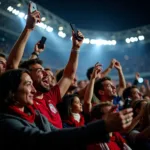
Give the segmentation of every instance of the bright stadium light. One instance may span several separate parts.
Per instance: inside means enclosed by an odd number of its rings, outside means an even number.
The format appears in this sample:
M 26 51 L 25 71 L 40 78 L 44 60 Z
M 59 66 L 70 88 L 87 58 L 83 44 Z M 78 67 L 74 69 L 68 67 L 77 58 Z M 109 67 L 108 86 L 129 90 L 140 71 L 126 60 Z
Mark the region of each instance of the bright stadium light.
M 59 30 L 58 34 L 60 37 L 65 38 L 66 36 L 66 34 L 64 32 L 60 31 Z
M 139 38 L 138 39 L 141 41 L 145 39 L 146 38 L 142 35 L 137 37 Z
M 21 12 L 20 11 L 18 15 L 20 18 L 24 18 L 25 17 L 25 13 Z
M 13 14 L 18 15 L 20 12 L 18 10 L 14 9 L 12 12 Z
M 41 21 L 45 21 L 46 19 L 47 18 L 43 17 L 42 16 Z
M 130 43 L 131 42 L 129 38 L 126 38 L 126 41 L 125 39 L 126 43 Z
M 29 15 L 25 15 L 24 18 L 26 20 L 28 16 Z
M 45 29 L 49 32 L 52 32 L 53 30 L 53 28 L 49 26 Z
M 90 42 L 90 44 L 96 44 L 97 42 L 97 40 L 93 39 L 91 39 Z
M 22 5 L 23 4 L 19 3 L 18 2 L 17 7 L 21 7 Z
M 90 43 L 90 39 L 88 38 L 84 38 L 83 43 L 88 44 Z
M 117 43 L 117 41 L 115 40 L 113 40 L 111 41 L 112 45 L 116 45 Z
M 14 11 L 13 10 L 13 7 L 10 6 L 6 9 L 10 12 Z
M 59 28 L 59 31 L 62 31 L 63 29 L 63 27 L 61 25 Z

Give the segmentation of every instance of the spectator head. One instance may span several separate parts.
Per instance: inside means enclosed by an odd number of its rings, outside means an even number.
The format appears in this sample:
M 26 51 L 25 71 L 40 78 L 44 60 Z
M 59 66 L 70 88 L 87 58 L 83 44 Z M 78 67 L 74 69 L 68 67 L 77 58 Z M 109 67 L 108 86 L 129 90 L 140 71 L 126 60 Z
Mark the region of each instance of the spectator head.
M 5 111 L 11 104 L 11 106 L 14 105 L 20 108 L 21 108 L 27 105 L 32 105 L 33 103 L 33 94 L 36 92 L 34 86 L 33 88 L 32 80 L 30 76 L 28 71 L 24 69 L 13 69 L 15 70 L 11 70 L 7 71 L 0 76 L 0 111 Z
M 6 56 L 4 54 L 0 53 L 0 73 L 1 75 L 4 71 L 5 73 L 6 67 L 6 61 L 7 63 Z
M 146 94 L 146 87 L 143 85 L 140 86 L 140 91 L 143 95 Z
M 68 90 L 68 91 L 73 90 L 77 88 L 77 76 L 75 76 L 74 79 L 73 79 L 71 84 Z M 64 69 L 60 69 L 62 70 L 58 70 L 56 73 L 56 81 L 59 82 L 59 80 L 63 77 Z
M 136 86 L 132 86 L 127 88 L 123 91 L 123 98 L 124 100 L 128 98 L 130 98 L 132 101 L 142 99 L 142 96 L 139 90 Z
M 143 115 L 140 121 L 140 129 L 143 130 L 149 126 L 150 126 L 150 103 L 148 103 L 150 102 L 146 103 L 143 109 L 144 109 Z
M 103 102 L 105 103 L 96 104 L 98 105 L 93 106 L 91 113 L 91 119 L 93 120 L 97 119 L 95 120 L 99 119 L 103 119 L 104 115 L 109 112 L 109 111 L 112 107 L 112 104 L 108 102 Z
M 55 86 L 56 82 L 55 77 L 53 73 L 50 68 L 45 68 L 46 73 L 47 72 L 49 79 L 50 87 L 51 87 Z
M 101 101 L 103 102 L 108 101 L 113 101 L 114 97 L 118 96 L 117 95 L 116 90 L 116 88 L 113 84 L 113 83 L 109 77 L 106 77 L 102 78 L 96 81 L 94 87 L 94 93 L 97 98 Z
M 82 89 L 86 86 L 86 82 L 84 80 L 80 80 L 78 83 L 78 88 Z
M 135 100 L 137 101 L 133 101 L 132 105 L 131 105 L 133 109 L 133 113 L 134 113 L 133 117 L 135 117 L 140 113 L 143 102 L 145 105 L 147 102 L 147 100 Z
M 90 80 L 92 73 L 94 69 L 94 67 L 90 67 L 87 71 L 87 73 L 86 74 L 88 79 Z
M 61 111 L 60 113 L 62 117 L 63 115 L 63 119 L 65 119 L 72 115 L 72 113 L 81 113 L 83 111 L 81 102 L 78 96 L 79 95 L 74 94 L 72 95 L 66 95 L 63 99 L 63 101 L 61 105 Z
M 21 65 L 20 63 L 20 68 L 24 68 L 29 70 L 30 72 L 31 77 L 33 81 L 34 87 L 35 87 L 37 91 L 44 93 L 49 91 L 50 89 L 49 78 L 47 73 L 42 66 L 42 61 L 39 59 L 31 59 L 27 61 L 24 61 Z

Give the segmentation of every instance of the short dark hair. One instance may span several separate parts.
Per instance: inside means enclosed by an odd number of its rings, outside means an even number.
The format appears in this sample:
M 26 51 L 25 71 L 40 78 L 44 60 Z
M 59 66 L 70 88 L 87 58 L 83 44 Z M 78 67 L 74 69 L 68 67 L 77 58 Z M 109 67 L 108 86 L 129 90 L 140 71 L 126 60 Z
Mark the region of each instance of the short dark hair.
M 104 77 L 102 78 L 97 80 L 94 85 L 94 93 L 97 98 L 100 98 L 99 91 L 99 90 L 103 90 L 104 89 L 103 86 L 103 82 L 107 80 L 111 81 L 111 78 L 109 77 Z
M 42 65 L 43 64 L 42 60 L 41 60 L 37 58 L 38 59 L 32 59 L 22 62 L 19 66 L 19 68 L 23 68 L 29 70 L 30 70 L 30 66 L 35 64 L 39 64 Z
M 93 72 L 94 68 L 95 67 L 90 67 L 87 71 L 86 75 L 89 80 L 90 80 L 92 72 Z
M 128 98 L 130 95 L 131 97 L 131 90 L 135 88 L 136 88 L 138 87 L 134 85 L 130 87 L 127 87 L 123 92 L 123 98 L 124 100 Z
M 5 54 L 1 53 L 0 52 L 0 57 L 4 57 L 2 58 L 7 59 Z
M 102 109 L 107 106 L 112 106 L 112 104 L 108 102 L 103 102 L 105 103 L 96 104 L 98 105 L 93 106 L 91 113 L 91 119 L 101 119 L 104 114 L 104 113 Z
M 45 71 L 51 71 L 51 69 L 49 68 L 44 68 Z
M 62 77 L 64 72 L 64 69 L 60 69 L 62 70 L 57 71 L 56 75 L 56 79 L 57 83 Z

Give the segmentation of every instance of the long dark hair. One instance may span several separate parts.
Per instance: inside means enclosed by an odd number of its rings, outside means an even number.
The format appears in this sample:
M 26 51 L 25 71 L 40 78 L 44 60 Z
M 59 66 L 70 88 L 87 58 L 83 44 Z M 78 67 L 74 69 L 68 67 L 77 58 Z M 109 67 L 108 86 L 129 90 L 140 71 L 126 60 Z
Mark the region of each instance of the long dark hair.
M 13 101 L 14 94 L 17 90 L 21 81 L 21 77 L 23 73 L 28 73 L 29 75 L 29 72 L 27 70 L 23 69 L 13 69 L 8 71 L 7 71 L 0 76 L 0 112 L 4 111 L 8 106 L 14 104 L 14 99 Z

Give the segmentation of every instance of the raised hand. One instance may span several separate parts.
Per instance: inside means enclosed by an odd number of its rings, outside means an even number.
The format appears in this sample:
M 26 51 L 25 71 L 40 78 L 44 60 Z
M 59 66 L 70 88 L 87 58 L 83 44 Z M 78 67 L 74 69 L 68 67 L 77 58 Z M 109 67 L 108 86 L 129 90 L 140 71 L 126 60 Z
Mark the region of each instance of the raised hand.
M 116 61 L 114 67 L 118 70 L 122 70 L 122 67 L 119 61 Z
M 78 32 L 78 36 L 82 37 L 83 38 L 82 41 L 77 40 L 74 34 L 74 31 L 72 31 L 72 44 L 73 42 L 72 49 L 75 50 L 79 50 L 79 49 L 83 42 L 84 38 L 83 34 L 79 31 Z
M 41 19 L 40 18 L 40 12 L 39 11 L 35 11 L 32 13 L 30 12 L 31 4 L 29 4 L 28 11 L 28 15 L 26 24 L 26 28 L 29 29 L 33 30 L 35 26 L 36 23 L 40 23 Z
M 110 69 L 114 68 L 115 64 L 117 60 L 116 59 L 112 59 L 111 64 L 110 62 L 109 68 L 112 68 Z
M 133 116 L 132 108 L 127 108 L 129 109 L 125 109 L 119 112 L 113 112 L 115 113 L 110 112 L 107 114 L 108 115 L 104 117 L 104 118 L 106 125 L 106 129 L 108 132 L 112 132 L 119 131 L 126 129 L 132 122 Z
M 140 75 L 137 71 L 135 75 L 136 80 L 138 80 L 140 77 Z
M 96 63 L 92 73 L 91 78 L 94 79 L 101 78 L 102 65 L 98 63 Z
M 36 43 L 34 49 L 34 51 L 38 54 L 44 51 L 45 47 L 45 44 L 43 48 L 40 48 L 38 47 L 40 43 L 40 41 Z

